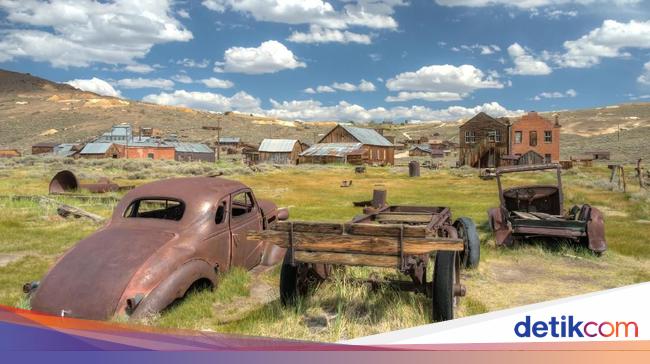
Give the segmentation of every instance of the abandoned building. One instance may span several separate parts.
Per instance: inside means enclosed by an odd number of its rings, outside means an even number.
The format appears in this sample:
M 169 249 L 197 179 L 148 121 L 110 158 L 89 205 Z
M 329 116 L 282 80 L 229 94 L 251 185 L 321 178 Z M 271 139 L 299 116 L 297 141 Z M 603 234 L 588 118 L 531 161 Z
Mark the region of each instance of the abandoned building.
M 123 155 L 123 151 L 115 143 L 105 142 L 99 142 L 95 143 L 87 143 L 79 153 L 79 156 L 82 158 L 97 159 L 102 158 L 121 158 Z
M 559 119 L 556 115 L 554 123 L 549 120 L 542 117 L 537 112 L 530 112 L 511 124 L 511 145 L 510 154 L 519 157 L 516 164 L 523 165 L 539 164 L 557 162 L 560 160 L 560 128 Z
M 324 164 L 339 163 L 345 163 L 349 164 L 360 165 L 364 163 L 364 154 L 367 154 L 361 143 L 319 143 L 310 147 L 300 154 L 300 163 Z
M 302 145 L 297 139 L 264 139 L 258 149 L 258 162 L 267 162 L 275 164 L 297 164 L 299 156 L 302 151 Z
M 175 142 L 170 144 L 175 148 L 175 161 L 184 161 L 189 162 L 194 161 L 215 162 L 215 151 L 204 144 L 198 143 Z
M 436 149 L 432 148 L 429 144 L 417 144 L 412 147 L 409 151 L 409 156 L 418 156 L 436 158 L 444 158 L 445 154 L 444 150 L 440 149 Z
M 175 146 L 170 143 L 161 142 L 148 137 L 137 137 L 135 138 L 131 138 L 128 144 L 119 146 L 124 150 L 124 157 L 128 159 L 144 159 L 167 160 L 175 160 Z
M 477 168 L 496 167 L 501 166 L 501 157 L 509 154 L 509 139 L 510 123 L 507 118 L 494 118 L 482 112 L 476 115 L 461 125 L 459 129 L 459 165 L 466 165 Z
M 322 153 L 326 150 L 334 151 L 342 148 L 350 156 L 354 156 L 359 155 L 354 144 L 361 144 L 361 163 L 385 165 L 394 164 L 394 153 L 395 149 L 394 145 L 374 129 L 369 129 L 339 124 L 323 136 L 318 143 L 312 146 L 302 154 L 307 156 L 317 152 Z M 330 144 L 332 143 L 339 144 L 339 146 L 319 146 L 319 144 Z M 350 158 L 346 157 L 346 163 L 352 163 Z M 340 156 L 334 159 L 340 159 Z M 342 152 L 335 152 L 339 154 Z
M 0 158 L 6 158 L 21 157 L 22 155 L 20 151 L 16 149 L 6 148 L 0 148 Z
M 593 156 L 593 160 L 610 160 L 611 156 L 611 152 L 609 151 L 588 151 L 584 153 L 584 154 Z
M 42 142 L 32 145 L 31 150 L 31 154 L 33 155 L 48 154 L 52 154 L 54 153 L 54 149 L 58 146 L 59 143 L 53 142 Z
M 83 148 L 83 144 L 64 143 L 57 145 L 54 149 L 53 154 L 56 156 L 77 158 L 79 157 L 79 153 Z

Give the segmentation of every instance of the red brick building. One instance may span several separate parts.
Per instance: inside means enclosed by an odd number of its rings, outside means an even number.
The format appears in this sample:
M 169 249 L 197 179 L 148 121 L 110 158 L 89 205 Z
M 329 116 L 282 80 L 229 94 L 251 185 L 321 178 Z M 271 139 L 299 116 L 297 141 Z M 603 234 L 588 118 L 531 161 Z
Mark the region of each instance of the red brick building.
M 535 112 L 530 112 L 511 124 L 510 137 L 510 154 L 520 157 L 518 164 L 539 164 L 544 163 L 559 162 L 560 158 L 560 127 L 558 117 L 555 118 L 555 123 L 542 117 Z

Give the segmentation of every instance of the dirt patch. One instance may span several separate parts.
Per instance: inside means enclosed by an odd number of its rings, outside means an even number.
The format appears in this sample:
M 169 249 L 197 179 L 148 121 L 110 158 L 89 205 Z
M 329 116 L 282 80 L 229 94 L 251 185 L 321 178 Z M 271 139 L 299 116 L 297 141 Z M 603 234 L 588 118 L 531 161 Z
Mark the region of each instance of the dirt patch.
M 11 263 L 12 263 L 20 259 L 26 255 L 22 254 L 0 254 L 0 267 L 4 267 Z

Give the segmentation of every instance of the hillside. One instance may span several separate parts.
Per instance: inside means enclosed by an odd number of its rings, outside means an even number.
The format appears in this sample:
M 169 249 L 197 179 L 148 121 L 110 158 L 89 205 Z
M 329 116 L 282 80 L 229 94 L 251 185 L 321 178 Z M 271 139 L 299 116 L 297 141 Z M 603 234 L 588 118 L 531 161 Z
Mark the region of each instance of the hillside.
M 202 129 L 202 126 L 222 124 L 222 136 L 240 136 L 244 142 L 257 143 L 267 137 L 297 138 L 311 144 L 324 132 L 333 126 L 332 122 L 307 122 L 285 121 L 256 116 L 233 113 L 227 115 L 194 110 L 189 108 L 164 106 L 103 96 L 78 90 L 68 85 L 56 83 L 27 74 L 0 70 L 0 147 L 12 147 L 27 151 L 32 144 L 43 141 L 70 142 L 86 141 L 109 129 L 111 125 L 126 122 L 132 124 L 136 129 L 140 126 L 158 127 L 165 133 L 176 133 L 181 139 L 211 143 L 216 140 L 216 132 Z M 615 159 L 630 161 L 638 157 L 650 157 L 650 148 L 644 142 L 650 135 L 650 103 L 634 103 L 591 109 L 559 112 L 563 135 L 562 153 L 564 158 L 588 149 L 603 149 L 612 150 Z M 438 133 L 449 138 L 457 137 L 458 122 L 384 126 L 385 134 L 394 136 L 400 140 Z M 620 142 L 616 133 L 619 127 L 623 130 Z

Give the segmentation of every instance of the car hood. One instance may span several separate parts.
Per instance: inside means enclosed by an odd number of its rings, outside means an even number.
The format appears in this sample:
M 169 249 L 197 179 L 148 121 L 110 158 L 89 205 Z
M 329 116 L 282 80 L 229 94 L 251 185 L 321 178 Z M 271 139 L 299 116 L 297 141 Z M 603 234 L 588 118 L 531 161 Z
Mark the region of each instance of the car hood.
M 89 319 L 105 320 L 113 316 L 122 294 L 136 272 L 156 251 L 176 235 L 171 232 L 141 229 L 130 227 L 108 227 L 81 241 L 63 256 L 42 280 L 31 301 L 31 306 L 33 310 L 61 316 L 64 309 L 66 316 Z

